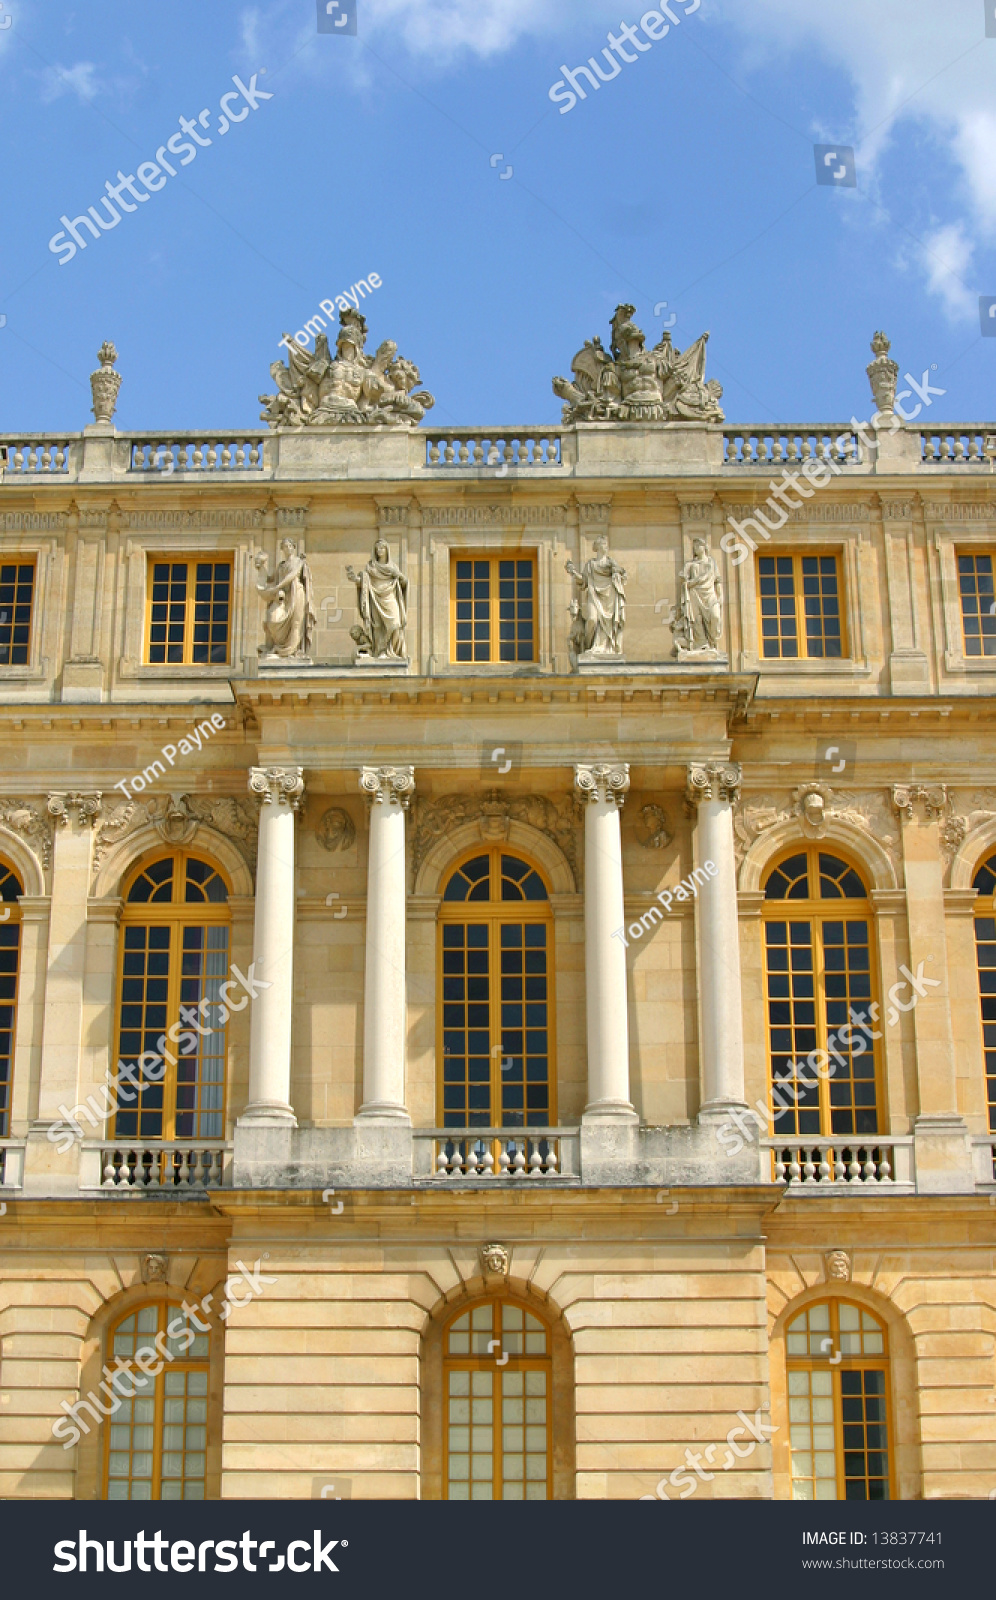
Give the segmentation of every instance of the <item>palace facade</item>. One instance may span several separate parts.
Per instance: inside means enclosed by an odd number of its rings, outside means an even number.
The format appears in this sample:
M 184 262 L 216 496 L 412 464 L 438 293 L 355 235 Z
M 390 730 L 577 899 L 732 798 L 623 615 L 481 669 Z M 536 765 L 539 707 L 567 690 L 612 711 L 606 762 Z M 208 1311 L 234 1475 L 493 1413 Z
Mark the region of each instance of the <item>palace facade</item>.
M 367 413 L 346 380 L 369 359 L 347 331 L 310 401 L 301 374 L 270 399 L 270 427 L 235 434 L 117 432 L 112 349 L 94 376 L 96 422 L 78 434 L 0 437 L 0 1459 L 6 1498 L 984 1498 L 996 1489 L 996 738 L 996 498 L 987 428 L 900 421 L 877 343 L 869 425 L 733 428 L 722 419 L 699 345 L 684 368 L 659 346 L 652 371 L 622 307 L 613 325 L 614 377 L 577 359 L 562 426 L 434 429 L 408 369 Z

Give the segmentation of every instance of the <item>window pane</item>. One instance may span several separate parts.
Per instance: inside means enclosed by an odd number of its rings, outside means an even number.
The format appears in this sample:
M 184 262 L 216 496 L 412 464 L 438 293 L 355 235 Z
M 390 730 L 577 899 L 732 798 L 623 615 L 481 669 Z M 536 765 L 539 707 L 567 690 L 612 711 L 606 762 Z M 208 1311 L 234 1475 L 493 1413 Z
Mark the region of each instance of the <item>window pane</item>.
M 34 562 L 5 563 L 0 569 L 0 665 L 27 665 L 29 660 L 30 634 L 33 599 Z
M 996 653 L 996 617 L 992 610 L 996 597 L 994 593 L 993 558 L 985 554 L 960 554 L 958 558 L 959 586 L 961 599 L 965 653 L 967 657 L 987 656 Z

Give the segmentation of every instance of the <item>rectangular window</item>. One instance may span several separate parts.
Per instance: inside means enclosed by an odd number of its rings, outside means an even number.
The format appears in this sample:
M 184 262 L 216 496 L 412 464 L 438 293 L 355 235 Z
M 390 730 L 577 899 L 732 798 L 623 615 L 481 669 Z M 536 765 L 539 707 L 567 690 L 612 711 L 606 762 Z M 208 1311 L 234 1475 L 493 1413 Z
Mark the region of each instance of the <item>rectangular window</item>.
M 29 661 L 30 639 L 34 585 L 34 562 L 0 563 L 0 665 L 27 665 Z
M 455 663 L 507 663 L 532 662 L 537 658 L 536 585 L 534 557 L 453 557 L 451 569 L 451 660 Z
M 958 566 L 964 637 L 965 657 L 976 657 L 996 655 L 996 624 L 993 564 L 993 556 L 989 554 L 958 554 Z
M 149 663 L 163 665 L 227 664 L 229 656 L 232 564 L 230 560 L 188 561 L 157 561 L 150 562 L 147 638 Z
M 760 618 L 761 654 L 764 659 L 841 659 L 845 652 L 841 612 L 841 582 L 837 555 L 794 555 L 758 557 L 758 583 Z

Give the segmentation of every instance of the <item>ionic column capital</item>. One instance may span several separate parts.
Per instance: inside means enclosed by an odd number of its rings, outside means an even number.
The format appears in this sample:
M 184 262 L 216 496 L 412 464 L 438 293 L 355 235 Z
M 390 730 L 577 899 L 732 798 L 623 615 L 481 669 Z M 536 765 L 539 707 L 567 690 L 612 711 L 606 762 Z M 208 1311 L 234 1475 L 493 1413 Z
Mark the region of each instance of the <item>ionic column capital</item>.
M 687 766 L 686 781 L 686 804 L 693 807 L 704 801 L 723 800 L 735 803 L 739 798 L 743 767 L 737 763 L 715 762 L 692 762 Z
M 269 768 L 253 767 L 249 769 L 248 786 L 250 792 L 261 797 L 262 804 L 285 805 L 296 811 L 301 809 L 305 796 L 303 767 Z
M 375 767 L 365 766 L 360 769 L 359 787 L 371 804 L 397 804 L 403 810 L 407 810 L 415 790 L 414 767 Z
M 914 821 L 915 805 L 920 802 L 923 806 L 926 819 L 929 823 L 944 814 L 948 807 L 948 795 L 947 786 L 942 784 L 928 786 L 913 784 L 892 786 L 892 803 L 897 812 L 909 822 Z
M 608 764 L 576 764 L 574 768 L 574 783 L 579 798 L 584 802 L 602 801 L 614 804 L 620 810 L 624 804 L 626 791 L 630 788 L 630 768 L 628 763 Z
M 70 822 L 69 811 L 75 808 L 80 829 L 93 827 L 102 809 L 102 792 L 84 793 L 50 793 L 47 799 L 47 810 L 58 826 L 67 827 Z

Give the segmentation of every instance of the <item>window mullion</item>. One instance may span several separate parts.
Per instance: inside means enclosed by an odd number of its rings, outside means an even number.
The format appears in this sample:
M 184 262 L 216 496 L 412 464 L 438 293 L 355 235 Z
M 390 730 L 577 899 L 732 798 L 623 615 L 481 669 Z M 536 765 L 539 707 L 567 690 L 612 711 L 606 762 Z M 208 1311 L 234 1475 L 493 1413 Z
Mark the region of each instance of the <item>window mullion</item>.
M 193 665 L 194 607 L 194 596 L 193 581 L 196 576 L 196 563 L 189 560 L 186 565 L 183 665 Z
M 169 1031 L 179 1019 L 183 949 L 183 923 L 178 919 L 171 919 L 167 995 L 165 1041 L 169 1044 Z M 172 1139 L 175 1135 L 177 1084 L 177 1066 L 164 1059 L 165 1070 L 163 1076 L 163 1140 Z

